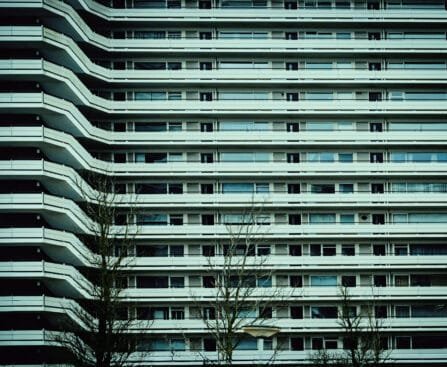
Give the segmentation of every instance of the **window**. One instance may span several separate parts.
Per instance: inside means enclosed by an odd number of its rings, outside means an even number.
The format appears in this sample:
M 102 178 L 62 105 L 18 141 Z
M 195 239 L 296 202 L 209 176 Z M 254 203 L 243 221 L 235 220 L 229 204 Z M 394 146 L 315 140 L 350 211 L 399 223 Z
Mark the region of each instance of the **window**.
M 171 277 L 170 280 L 170 284 L 171 288 L 184 288 L 184 277 Z
M 337 276 L 310 276 L 310 282 L 311 286 L 336 286 L 337 284 Z
M 272 280 L 271 276 L 262 276 L 257 279 L 257 287 L 266 288 L 272 287 Z
M 289 225 L 300 225 L 301 223 L 301 215 L 299 214 L 289 214 L 288 217 L 289 221 Z
M 213 154 L 211 153 L 201 153 L 200 155 L 201 159 L 201 163 L 213 163 Z
M 182 245 L 171 245 L 170 248 L 170 256 L 173 257 L 183 257 L 184 255 L 184 246 Z
M 174 214 L 170 215 L 170 225 L 183 225 L 183 215 L 181 214 Z
M 311 318 L 314 319 L 336 319 L 338 316 L 338 312 L 337 307 L 331 306 L 312 306 L 311 309 Z
M 355 245 L 342 245 L 342 255 L 345 256 L 354 256 L 355 254 Z
M 212 245 L 203 245 L 202 248 L 202 256 L 211 257 L 215 256 L 215 247 Z
M 269 191 L 269 184 L 267 183 L 223 183 L 222 186 L 222 193 L 268 193 Z
M 298 40 L 298 33 L 296 32 L 285 32 L 285 39 L 288 40 Z
M 290 349 L 293 351 L 300 351 L 304 350 L 304 343 L 303 338 L 299 337 L 293 337 L 291 338 L 290 339 Z
M 203 276 L 202 281 L 203 287 L 206 288 L 214 288 L 215 286 L 215 280 L 214 276 Z
M 213 194 L 214 188 L 213 184 L 201 184 L 200 186 L 201 194 Z
M 286 70 L 293 71 L 297 71 L 299 69 L 299 65 L 298 62 L 286 62 L 285 67 Z
M 309 214 L 309 223 L 312 224 L 331 224 L 336 222 L 336 215 L 331 213 L 325 214 L 320 214 L 313 213 Z
M 299 101 L 299 93 L 286 93 L 286 101 Z
M 354 224 L 355 222 L 355 215 L 353 214 L 340 214 L 340 223 L 343 224 Z
M 212 62 L 200 62 L 199 65 L 199 69 L 202 70 L 212 70 Z
M 299 123 L 295 122 L 297 123 L 287 123 L 286 126 L 286 131 L 289 132 L 299 132 Z
M 395 275 L 394 279 L 395 281 L 395 286 L 398 287 L 405 287 L 409 286 L 409 279 L 408 275 Z
M 375 306 L 374 309 L 374 314 L 375 318 L 387 318 L 387 306 L 382 306 L 383 305 L 379 306 Z
M 302 276 L 300 275 L 294 275 L 290 276 L 290 287 L 302 287 Z
M 300 184 L 289 184 L 287 185 L 288 193 L 291 194 L 299 194 L 300 192 Z
M 339 192 L 342 193 L 353 193 L 354 191 L 354 185 L 352 184 L 339 184 Z
M 302 256 L 302 246 L 300 245 L 289 245 L 289 255 L 292 256 Z
M 307 154 L 307 160 L 310 162 L 319 162 L 323 163 L 328 162 L 333 162 L 335 161 L 334 157 L 335 157 L 334 153 L 328 152 L 310 152 L 308 153 Z
M 408 306 L 395 306 L 395 314 L 396 318 L 409 318 L 410 316 L 410 307 Z
M 409 336 L 396 336 L 396 349 L 411 349 L 411 337 Z
M 343 287 L 356 287 L 356 277 L 354 276 L 342 276 L 341 282 Z
M 270 255 L 271 251 L 270 245 L 258 245 L 257 248 L 257 255 L 260 256 L 265 256 Z
M 299 163 L 300 161 L 300 154 L 298 153 L 287 153 L 287 163 Z
M 336 339 L 322 338 L 312 338 L 312 343 L 311 341 L 312 346 L 312 350 L 331 349 L 337 349 L 337 341 Z
M 320 193 L 329 194 L 335 193 L 335 184 L 312 184 L 311 187 L 311 193 L 315 193 L 322 194 Z
M 301 306 L 291 306 L 290 309 L 290 317 L 293 319 L 303 319 L 303 307 Z
M 386 250 L 385 245 L 373 245 L 373 255 L 378 256 L 385 256 L 386 254 Z
M 137 224 L 144 225 L 167 225 L 168 223 L 168 215 L 166 214 L 137 214 Z
M 201 224 L 204 225 L 214 225 L 214 215 L 212 214 L 202 214 L 201 217 Z
M 379 287 L 386 287 L 386 276 L 384 275 L 374 275 L 373 280 L 373 282 L 374 286 Z
M 221 121 L 220 124 L 220 130 L 223 131 L 265 131 L 269 130 L 269 123 L 267 122 L 251 121 Z
M 222 162 L 268 162 L 270 159 L 270 153 L 266 152 L 221 152 L 220 157 Z
M 184 308 L 180 307 L 174 307 L 172 308 L 171 309 L 171 319 L 174 320 L 184 320 L 185 316 L 184 312 Z
M 268 100 L 271 93 L 267 92 L 241 92 L 235 91 L 233 92 L 219 92 L 219 100 L 234 100 L 238 101 L 243 100 Z

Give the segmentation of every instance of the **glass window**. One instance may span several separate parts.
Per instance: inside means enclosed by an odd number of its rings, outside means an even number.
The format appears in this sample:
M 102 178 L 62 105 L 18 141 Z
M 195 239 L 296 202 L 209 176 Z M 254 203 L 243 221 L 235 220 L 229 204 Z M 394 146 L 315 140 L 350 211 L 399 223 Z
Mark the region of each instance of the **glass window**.
M 339 153 L 338 158 L 339 156 L 339 162 L 345 163 L 349 163 L 353 162 L 353 154 L 351 153 Z
M 135 100 L 139 101 L 141 100 L 162 101 L 166 100 L 166 92 L 135 92 Z
M 172 339 L 171 342 L 171 350 L 176 351 L 185 351 L 186 349 L 186 347 L 185 340 L 181 339 Z
M 238 350 L 257 350 L 257 339 L 255 338 L 244 338 L 240 340 L 235 349 Z
M 312 224 L 326 224 L 335 223 L 336 221 L 336 215 L 331 213 L 329 214 L 321 214 L 311 213 L 309 216 L 309 222 Z
M 333 100 L 333 93 L 331 92 L 306 92 L 305 96 L 306 100 Z
M 312 184 L 311 187 L 311 193 L 335 193 L 335 184 Z
M 395 306 L 395 312 L 396 318 L 409 318 L 410 316 L 410 310 L 409 306 Z
M 166 62 L 134 62 L 134 69 L 137 70 L 165 70 L 166 68 Z
M 252 183 L 223 183 L 222 186 L 222 192 L 225 193 L 252 193 L 253 191 L 254 184 Z
M 355 218 L 354 214 L 341 214 L 340 217 L 340 223 L 343 224 L 354 224 L 355 222 Z
M 311 276 L 310 278 L 311 282 L 311 286 L 336 286 L 337 284 L 337 276 Z
M 234 100 L 238 101 L 243 100 L 268 100 L 271 93 L 267 92 L 238 92 L 234 91 L 236 92 L 219 92 L 219 99 L 222 100 Z
M 220 130 L 223 131 L 267 131 L 269 128 L 269 123 L 267 122 L 240 121 L 239 121 L 221 121 L 220 124 Z
M 306 126 L 306 130 L 313 131 L 331 131 L 335 130 L 335 124 L 332 122 L 307 122 Z
M 389 130 L 392 131 L 443 131 L 447 130 L 447 123 L 429 122 L 423 122 L 419 123 L 415 122 L 389 122 Z
M 336 319 L 338 316 L 338 312 L 337 307 L 331 306 L 312 306 L 311 309 L 311 317 L 314 319 Z
M 308 152 L 307 155 L 307 160 L 310 162 L 334 162 L 334 153 L 328 152 Z
M 351 39 L 351 33 L 349 32 L 337 32 L 336 35 L 336 39 Z
M 135 131 L 150 131 L 155 132 L 166 131 L 166 123 L 164 122 L 152 122 L 148 123 L 144 122 L 135 122 Z
M 138 214 L 137 217 L 137 223 L 143 225 L 167 225 L 168 223 L 168 215 L 166 214 Z
M 333 63 L 331 62 L 306 62 L 305 67 L 307 69 L 332 69 L 333 67 Z M 309 38 L 308 36 L 307 38 Z M 311 36 L 310 38 L 312 38 Z
M 264 152 L 225 152 L 221 153 L 221 161 L 224 162 L 267 162 L 269 161 L 270 153 Z
M 352 184 L 340 184 L 339 187 L 339 192 L 342 193 L 353 193 L 354 191 L 354 185 Z

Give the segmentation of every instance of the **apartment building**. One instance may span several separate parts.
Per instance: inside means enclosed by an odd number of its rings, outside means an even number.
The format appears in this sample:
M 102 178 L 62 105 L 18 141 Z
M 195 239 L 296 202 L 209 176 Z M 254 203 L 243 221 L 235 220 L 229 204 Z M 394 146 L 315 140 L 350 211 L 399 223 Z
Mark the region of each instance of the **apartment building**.
M 273 275 L 257 287 L 285 290 L 290 296 L 265 316 L 278 332 L 270 338 L 246 337 L 233 354 L 236 366 L 268 362 L 280 344 L 274 364 L 287 366 L 312 365 L 311 356 L 317 349 L 340 350 L 346 347 L 338 320 L 340 285 L 348 286 L 356 313 L 374 302 L 374 317 L 383 319 L 383 342 L 393 363 L 400 366 L 447 365 L 447 10 L 442 0 L 0 0 L 0 364 L 63 364 L 65 355 L 47 337 L 64 320 L 73 319 L 64 306 L 90 297 L 90 247 L 85 243 L 90 219 L 84 209 L 86 199 L 78 187 L 89 172 L 114 178 L 114 190 L 129 206 L 137 194 L 137 213 L 124 209 L 115 217 L 115 225 L 139 226 L 125 279 L 127 316 L 152 322 L 138 348 L 148 352 L 141 366 L 199 366 L 216 355 L 216 347 L 196 311 L 198 294 L 205 307 L 214 290 L 208 281 L 207 258 L 223 256 L 230 228 L 246 222 L 247 209 L 261 208 L 254 224 L 262 228 L 263 238 L 249 256 L 264 258 Z

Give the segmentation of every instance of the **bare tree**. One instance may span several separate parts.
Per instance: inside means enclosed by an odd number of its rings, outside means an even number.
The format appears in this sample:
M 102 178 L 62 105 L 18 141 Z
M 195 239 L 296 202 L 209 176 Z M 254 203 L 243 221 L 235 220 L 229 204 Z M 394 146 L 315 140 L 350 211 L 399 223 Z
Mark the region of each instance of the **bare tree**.
M 193 294 L 198 315 L 205 325 L 207 331 L 214 342 L 217 352 L 217 359 L 207 358 L 202 352 L 201 355 L 206 364 L 232 366 L 235 351 L 244 339 L 251 335 L 265 336 L 277 334 L 278 329 L 274 327 L 272 318 L 272 306 L 281 302 L 283 298 L 283 292 L 278 288 L 272 288 L 271 284 L 273 272 L 267 263 L 267 256 L 258 256 L 256 246 L 263 243 L 262 222 L 262 215 L 255 209 L 246 214 L 242 215 L 241 223 L 227 225 L 228 241 L 222 244 L 216 244 L 217 256 L 210 254 L 207 258 L 207 277 L 205 286 L 213 289 L 213 296 L 204 302 L 198 294 Z M 272 363 L 276 355 L 277 348 L 273 349 L 270 360 L 262 362 L 265 365 Z
M 140 326 L 133 318 L 128 316 L 126 306 L 122 301 L 122 292 L 126 285 L 125 270 L 129 263 L 129 255 L 132 248 L 134 238 L 136 233 L 130 233 L 129 226 L 126 221 L 120 226 L 115 226 L 115 221 L 120 212 L 118 205 L 123 203 L 119 195 L 114 192 L 113 180 L 107 177 L 91 173 L 86 179 L 92 186 L 80 179 L 76 184 L 85 200 L 83 208 L 90 219 L 89 230 L 90 234 L 83 236 L 83 240 L 93 252 L 90 258 L 91 268 L 85 269 L 84 274 L 91 280 L 90 299 L 80 301 L 80 305 L 66 310 L 77 319 L 77 323 L 71 323 L 70 327 L 63 325 L 62 332 L 54 333 L 54 341 L 59 345 L 67 349 L 75 366 L 118 367 L 129 364 L 131 354 L 137 350 L 138 333 L 131 330 Z M 132 206 L 128 206 L 127 211 L 133 211 Z
M 340 297 L 340 306 L 338 318 L 338 324 L 341 328 L 345 348 L 341 351 L 330 351 L 326 349 L 322 349 L 315 353 L 312 357 L 314 364 L 321 367 L 331 366 L 362 367 L 378 367 L 386 365 L 390 365 L 390 351 L 387 347 L 384 341 L 383 324 L 383 319 L 375 316 L 375 301 L 371 302 L 362 310 L 358 313 L 356 312 L 355 305 L 350 295 L 348 287 L 342 286 L 339 291 Z

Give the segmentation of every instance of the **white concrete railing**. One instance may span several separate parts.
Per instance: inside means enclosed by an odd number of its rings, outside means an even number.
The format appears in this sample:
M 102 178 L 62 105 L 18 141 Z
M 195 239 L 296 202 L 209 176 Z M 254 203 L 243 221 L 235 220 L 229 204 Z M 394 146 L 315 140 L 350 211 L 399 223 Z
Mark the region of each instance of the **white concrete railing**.
M 262 23 L 266 21 L 286 23 L 299 21 L 316 22 L 370 23 L 375 23 L 383 21 L 403 23 L 416 21 L 426 23 L 438 23 L 446 20 L 445 15 L 438 9 L 385 9 L 377 10 L 355 9 L 310 9 L 302 8 L 292 11 L 279 7 L 257 8 L 245 8 L 243 13 L 238 9 L 222 8 L 204 9 L 186 8 L 180 9 L 172 8 L 168 9 L 140 8 L 114 9 L 91 0 L 71 0 L 70 2 L 75 9 L 82 9 L 92 13 L 108 21 L 150 21 L 162 20 L 166 22 L 180 22 L 184 21 L 207 22 L 211 21 L 216 22 L 231 20 L 232 24 L 250 21 L 252 23 Z M 11 6 L 18 8 L 34 8 L 43 7 L 51 11 L 69 13 L 70 6 L 53 0 L 15 0 Z M 10 4 L 11 0 L 0 0 L 0 7 L 5 4 Z
M 194 52 L 200 54 L 239 54 L 268 53 L 272 55 L 277 54 L 313 54 L 317 51 L 321 56 L 326 53 L 335 54 L 355 53 L 377 54 L 377 52 L 390 55 L 400 55 L 404 52 L 414 55 L 426 55 L 431 53 L 442 54 L 447 54 L 447 42 L 443 40 L 426 40 L 422 39 L 400 40 L 356 40 L 312 39 L 291 41 L 274 39 L 260 40 L 235 40 L 219 39 L 209 40 L 187 39 L 167 39 L 162 42 L 157 39 L 153 40 L 129 39 L 109 39 L 97 34 L 91 35 L 92 39 L 80 29 L 80 39 L 108 52 L 144 52 L 148 54 L 169 53 L 181 54 Z M 44 27 L 24 26 L 5 26 L 0 28 L 0 40 L 14 42 L 38 40 L 51 43 L 67 43 L 66 36 Z
M 446 255 L 417 255 L 397 256 L 393 255 L 383 256 L 376 256 L 368 254 L 358 254 L 354 256 L 312 256 L 308 255 L 298 256 L 291 256 L 284 254 L 272 254 L 265 257 L 253 257 L 254 263 L 262 261 L 264 265 L 276 270 L 290 270 L 290 265 L 297 271 L 319 271 L 337 268 L 353 271 L 361 270 L 373 270 L 382 269 L 384 265 L 389 269 L 407 271 L 416 267 L 420 269 L 444 269 L 447 259 Z M 56 261 L 73 265 L 92 267 L 98 264 L 99 258 L 94 254 L 72 233 L 58 230 L 43 228 L 0 228 L 0 245 L 11 246 L 21 246 L 25 244 L 37 245 L 45 249 L 46 253 Z M 130 271 L 181 271 L 186 268 L 191 271 L 201 271 L 209 269 L 210 260 L 216 267 L 222 266 L 224 260 L 222 256 L 216 256 L 211 259 L 205 256 L 186 254 L 182 257 L 136 257 L 124 261 Z
M 293 113 L 298 113 L 304 116 L 317 116 L 322 117 L 342 115 L 346 117 L 351 117 L 362 115 L 386 116 L 398 113 L 403 117 L 413 117 L 418 114 L 425 117 L 444 116 L 447 110 L 446 104 L 439 101 L 381 101 L 373 102 L 362 100 L 305 101 L 296 102 L 263 100 L 262 105 L 257 101 L 253 100 L 239 101 L 227 101 L 217 100 L 208 102 L 183 100 L 177 101 L 117 101 L 107 100 L 96 97 L 94 102 L 86 100 L 84 105 L 111 115 L 120 114 L 125 114 L 129 116 L 140 116 L 150 114 L 162 114 L 167 117 L 178 116 L 210 117 L 215 116 L 225 117 L 238 115 L 245 116 L 275 116 Z M 79 112 L 71 103 L 45 93 L 0 93 L 0 107 L 20 107 L 19 102 L 24 103 L 39 102 L 47 107 L 53 106 Z M 75 87 L 72 92 L 77 92 Z
M 64 314 L 68 316 L 79 325 L 85 325 L 83 318 L 78 317 L 78 312 L 82 312 L 80 307 L 74 300 L 62 298 L 43 296 L 4 296 L 0 298 L 0 313 L 5 312 L 44 312 Z M 133 320 L 129 325 L 131 329 L 148 334 L 159 333 L 176 334 L 180 330 L 185 330 L 186 334 L 191 335 L 208 332 L 202 319 L 168 320 Z M 314 319 L 310 318 L 298 319 L 291 319 L 287 317 L 279 318 L 273 318 L 265 321 L 266 325 L 273 325 L 280 328 L 282 333 L 295 333 L 304 330 L 308 333 L 339 332 L 340 328 L 339 322 L 335 319 Z M 440 326 L 447 326 L 447 318 L 443 317 L 424 317 L 422 318 L 415 317 L 411 318 L 388 318 L 382 319 L 383 334 L 398 332 L 407 331 L 409 327 L 416 327 L 424 332 L 433 331 L 438 331 Z
M 6 228 L 4 227 L 0 229 L 0 244 L 7 246 L 21 246 L 24 244 L 37 245 L 45 248 L 46 252 L 49 256 L 62 263 L 71 264 L 77 266 L 85 266 L 90 267 L 98 263 L 99 259 L 97 255 L 92 252 L 81 240 L 72 233 L 64 231 L 45 228 L 44 227 L 38 228 Z
M 55 332 L 46 330 L 2 330 L 0 333 L 0 346 L 49 346 L 54 345 Z M 176 365 L 190 365 L 194 363 L 202 362 L 205 357 L 209 360 L 217 358 L 216 352 L 209 352 L 184 350 L 186 351 L 150 351 L 151 364 L 155 366 L 175 362 Z M 396 349 L 391 351 L 388 359 L 394 362 L 417 363 L 425 364 L 433 362 L 440 363 L 447 363 L 447 352 L 443 349 L 418 349 L 414 350 L 404 349 Z M 271 360 L 273 352 L 260 350 L 234 351 L 234 361 L 244 365 L 252 365 L 258 362 L 262 363 Z M 275 363 L 304 363 L 309 361 L 309 355 L 313 351 L 308 349 L 301 351 L 281 350 L 275 357 Z M 147 352 L 136 352 L 130 356 L 130 361 L 133 363 L 143 362 L 147 360 Z M 53 365 L 44 364 L 41 367 Z
M 198 207 L 203 208 L 226 208 L 245 207 L 249 205 L 261 205 L 265 208 L 287 208 L 291 205 L 297 205 L 308 208 L 317 208 L 329 205 L 335 208 L 360 208 L 373 206 L 377 208 L 386 207 L 405 207 L 444 208 L 447 200 L 447 194 L 426 192 L 422 195 L 419 193 L 391 192 L 374 194 L 361 192 L 351 193 L 317 194 L 313 193 L 288 194 L 281 192 L 271 192 L 269 193 L 220 193 L 208 194 L 194 193 L 172 194 L 117 194 L 113 197 L 116 201 L 116 205 L 125 207 L 132 203 L 138 203 L 139 208 L 177 208 L 181 207 L 188 208 Z M 64 196 L 75 201 L 94 201 L 98 193 L 89 186 L 75 170 L 67 166 L 42 160 L 20 161 L 0 161 L 0 176 L 11 178 L 28 177 L 32 179 L 38 179 L 47 183 L 47 187 L 53 187 L 57 190 L 56 185 L 64 185 L 65 189 Z
M 55 291 L 69 297 L 93 299 L 93 284 L 84 277 L 76 268 L 72 266 L 41 261 L 39 262 L 0 262 L 0 278 L 17 279 L 31 278 L 32 279 L 43 279 L 51 282 L 51 288 Z
M 330 268 L 339 268 L 352 271 L 363 270 L 372 270 L 382 269 L 384 265 L 389 269 L 393 269 L 405 271 L 416 267 L 420 269 L 444 269 L 447 259 L 445 255 L 432 256 L 428 255 L 386 256 L 376 256 L 368 254 L 358 254 L 354 256 L 312 256 L 308 255 L 298 256 L 291 256 L 284 254 L 272 254 L 265 257 L 253 257 L 253 262 L 258 262 L 262 259 L 264 265 L 276 270 L 290 270 L 290 266 L 299 271 L 320 271 Z M 25 244 L 37 245 L 45 249 L 46 253 L 56 261 L 73 265 L 90 267 L 98 265 L 99 257 L 94 254 L 72 233 L 59 230 L 43 228 L 0 228 L 0 246 L 21 246 Z M 203 271 L 209 269 L 209 258 L 205 256 L 186 254 L 182 257 L 136 257 L 125 261 L 129 271 L 180 271 L 187 268 L 191 271 Z M 211 261 L 217 268 L 223 264 L 223 256 L 215 256 Z
M 393 69 L 374 71 L 362 69 L 341 69 L 323 70 L 302 69 L 295 71 L 272 69 L 229 69 L 200 70 L 192 69 L 170 70 L 121 70 L 107 69 L 92 63 L 88 57 L 82 52 L 75 61 L 83 63 L 73 70 L 81 72 L 109 83 L 132 83 L 136 85 L 141 84 L 145 86 L 153 84 L 158 85 L 162 83 L 168 86 L 172 84 L 176 85 L 180 82 L 190 85 L 200 85 L 225 86 L 244 85 L 248 82 L 257 85 L 306 85 L 310 83 L 317 86 L 329 86 L 333 83 L 338 86 L 341 82 L 351 85 L 373 84 L 383 86 L 391 85 L 396 86 L 400 84 L 407 85 L 410 80 L 415 85 L 438 84 L 443 81 L 447 81 L 447 70 L 412 70 L 411 73 L 407 70 Z M 85 95 L 89 91 L 72 70 L 43 59 L 18 59 L 14 60 L 0 60 L 0 73 L 10 75 L 19 75 L 26 74 L 50 76 L 74 85 Z
M 401 237 L 418 235 L 422 238 L 432 237 L 436 238 L 447 234 L 447 228 L 446 223 L 417 223 L 399 224 L 389 223 L 382 225 L 364 224 L 360 223 L 350 224 L 313 224 L 291 225 L 279 223 L 264 225 L 257 235 L 267 238 L 282 238 L 286 237 L 295 238 L 361 238 L 374 236 L 378 238 L 402 236 Z M 77 233 L 94 234 L 93 229 L 97 224 L 92 221 L 79 206 L 71 200 L 41 193 L 43 194 L 6 194 L 0 195 L 0 210 L 9 212 L 27 212 L 31 210 L 35 212 L 43 212 L 48 220 L 67 230 Z M 192 224 L 182 225 L 142 225 L 136 226 L 131 224 L 127 231 L 131 234 L 136 234 L 139 239 L 152 238 L 174 238 L 178 236 L 185 236 L 185 238 L 227 238 L 232 235 L 227 225 L 217 224 L 212 226 Z M 120 226 L 113 226 L 113 233 L 120 237 L 127 230 Z

